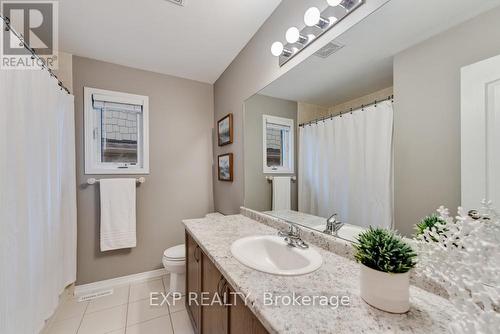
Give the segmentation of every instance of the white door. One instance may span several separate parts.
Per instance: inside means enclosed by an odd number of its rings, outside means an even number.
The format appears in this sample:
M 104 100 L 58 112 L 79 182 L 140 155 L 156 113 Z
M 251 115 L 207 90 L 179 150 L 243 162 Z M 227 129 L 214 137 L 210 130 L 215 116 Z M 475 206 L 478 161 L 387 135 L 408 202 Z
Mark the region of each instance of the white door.
M 493 200 L 493 208 L 500 213 L 500 55 L 492 58 L 461 68 L 461 180 L 462 206 L 468 209 L 479 208 L 481 199 Z

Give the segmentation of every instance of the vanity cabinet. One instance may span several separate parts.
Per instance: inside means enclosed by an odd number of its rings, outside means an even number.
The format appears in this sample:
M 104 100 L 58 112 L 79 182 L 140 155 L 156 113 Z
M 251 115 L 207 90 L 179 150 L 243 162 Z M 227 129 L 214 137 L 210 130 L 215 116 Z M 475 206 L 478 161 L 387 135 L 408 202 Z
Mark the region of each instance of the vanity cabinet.
M 267 334 L 268 332 L 245 304 L 242 298 L 234 294 L 234 290 L 228 283 L 225 278 L 220 272 L 215 265 L 201 249 L 196 242 L 186 230 L 186 291 L 187 295 L 186 302 L 186 307 L 196 334 Z M 223 304 L 216 302 L 208 306 L 212 300 L 222 300 Z M 194 302 L 194 298 L 189 295 L 199 296 L 197 302 Z M 204 292 L 203 297 L 203 306 L 201 306 L 201 292 Z

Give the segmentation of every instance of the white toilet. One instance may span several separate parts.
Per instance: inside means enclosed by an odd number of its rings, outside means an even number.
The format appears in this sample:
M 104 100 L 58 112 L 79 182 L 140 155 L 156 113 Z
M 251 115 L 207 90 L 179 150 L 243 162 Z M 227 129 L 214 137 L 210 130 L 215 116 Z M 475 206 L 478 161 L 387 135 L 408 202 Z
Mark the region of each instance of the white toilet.
M 164 253 L 162 261 L 164 266 L 166 270 L 170 275 L 170 292 L 174 292 L 181 293 L 183 296 L 185 293 L 185 263 L 186 261 L 185 246 L 186 245 L 182 244 L 166 249 Z

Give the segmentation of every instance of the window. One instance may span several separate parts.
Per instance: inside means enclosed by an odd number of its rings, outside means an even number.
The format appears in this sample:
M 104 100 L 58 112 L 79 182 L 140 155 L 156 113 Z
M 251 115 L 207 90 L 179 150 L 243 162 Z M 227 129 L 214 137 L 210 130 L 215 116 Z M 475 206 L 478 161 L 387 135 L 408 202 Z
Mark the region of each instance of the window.
M 85 117 L 85 174 L 149 174 L 148 123 L 148 97 L 85 87 L 84 91 Z
M 263 115 L 263 173 L 294 173 L 294 123 L 293 119 L 282 118 L 268 115 Z

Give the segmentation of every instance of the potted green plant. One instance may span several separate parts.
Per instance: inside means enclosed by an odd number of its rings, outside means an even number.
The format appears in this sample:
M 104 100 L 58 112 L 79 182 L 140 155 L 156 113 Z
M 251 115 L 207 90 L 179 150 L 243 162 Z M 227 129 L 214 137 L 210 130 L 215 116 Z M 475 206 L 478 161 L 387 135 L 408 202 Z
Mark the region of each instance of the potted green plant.
M 381 310 L 393 313 L 406 313 L 409 309 L 409 272 L 416 264 L 415 260 L 416 254 L 408 244 L 403 241 L 403 239 L 390 230 L 370 227 L 369 229 L 358 236 L 358 243 L 353 245 L 356 250 L 355 258 L 361 265 L 360 282 L 362 299 L 369 304 Z

